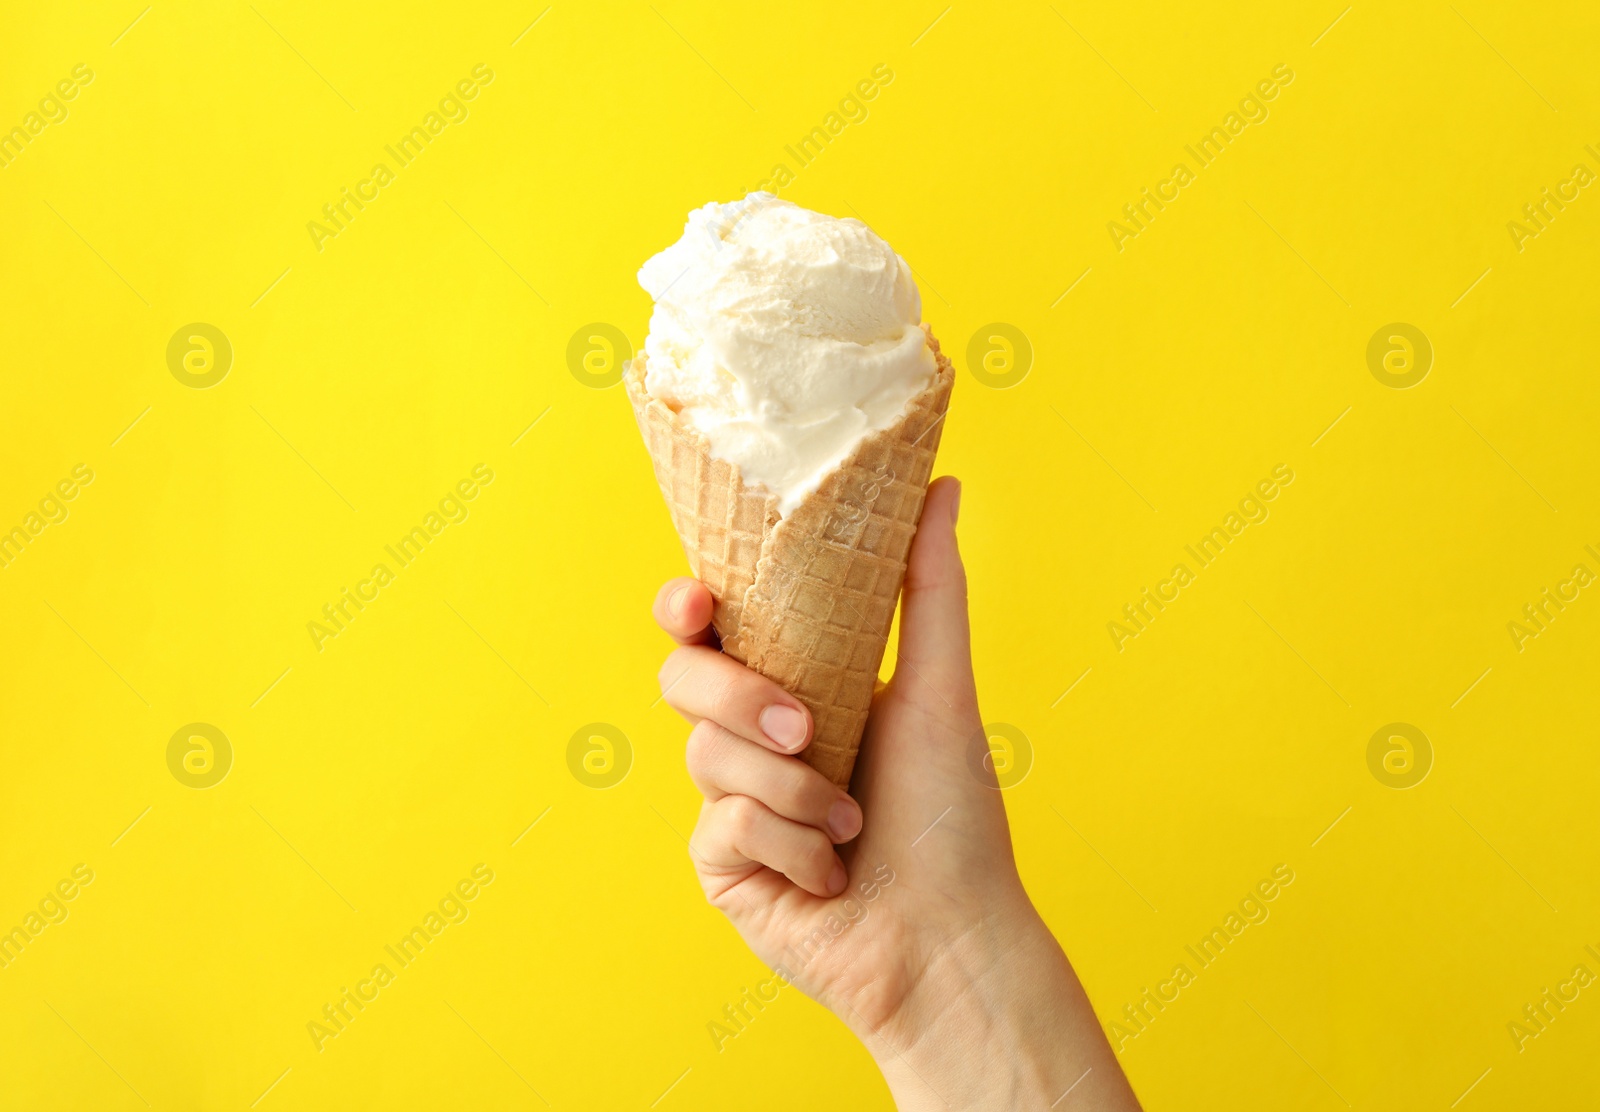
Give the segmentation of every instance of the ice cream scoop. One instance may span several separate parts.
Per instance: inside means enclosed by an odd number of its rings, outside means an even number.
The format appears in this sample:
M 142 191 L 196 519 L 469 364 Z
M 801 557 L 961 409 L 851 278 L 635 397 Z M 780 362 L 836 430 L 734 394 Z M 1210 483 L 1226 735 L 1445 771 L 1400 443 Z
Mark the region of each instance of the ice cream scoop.
M 741 201 L 708 204 L 690 213 L 681 239 L 643 264 L 637 278 L 656 303 L 643 353 L 645 390 L 706 438 L 713 456 L 737 466 L 746 483 L 763 485 L 777 496 L 780 515 L 788 515 L 871 434 L 892 425 L 934 380 L 937 365 L 922 327 L 920 295 L 907 264 L 861 221 L 824 216 L 766 193 L 752 193 Z

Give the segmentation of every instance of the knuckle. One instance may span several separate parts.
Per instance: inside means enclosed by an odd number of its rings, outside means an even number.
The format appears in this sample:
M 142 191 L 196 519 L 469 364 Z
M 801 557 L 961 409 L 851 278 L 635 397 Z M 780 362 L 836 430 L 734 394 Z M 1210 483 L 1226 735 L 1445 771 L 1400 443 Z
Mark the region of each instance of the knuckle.
M 691 772 L 702 774 L 712 771 L 719 761 L 722 748 L 724 731 L 722 727 L 710 719 L 702 719 L 691 731 L 686 742 L 686 762 Z
M 706 862 L 706 852 L 714 838 L 714 834 L 702 818 L 693 831 L 686 843 L 687 853 L 697 870 Z
M 781 799 L 789 813 L 802 817 L 802 821 L 808 821 L 817 816 L 825 816 L 836 790 L 822 777 L 808 766 L 797 762 L 786 762 L 774 790 L 775 798 Z
M 743 677 L 736 672 L 718 669 L 716 674 L 707 678 L 706 693 L 708 704 L 714 713 L 725 717 L 737 709 L 741 701 L 742 686 L 741 681 Z
M 696 662 L 692 647 L 677 648 L 667 656 L 658 672 L 658 683 L 664 695 L 669 696 L 672 691 L 683 679 Z
M 757 830 L 763 815 L 762 805 L 752 798 L 744 795 L 734 795 L 726 798 L 723 803 L 726 814 L 726 823 L 730 834 L 736 843 L 747 842 Z

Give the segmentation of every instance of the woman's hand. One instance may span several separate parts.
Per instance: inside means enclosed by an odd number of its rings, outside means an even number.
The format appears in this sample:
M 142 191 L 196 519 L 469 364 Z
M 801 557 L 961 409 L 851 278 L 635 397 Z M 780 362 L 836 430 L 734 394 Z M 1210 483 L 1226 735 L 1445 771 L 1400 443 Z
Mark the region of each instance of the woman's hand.
M 680 643 L 659 673 L 665 700 L 694 725 L 687 742 L 688 773 L 705 798 L 689 850 L 705 893 L 784 983 L 792 983 L 837 1014 L 872 1051 L 901 1108 L 1138 1108 L 1073 972 L 1029 901 L 1016 872 L 1005 813 L 992 769 L 971 667 L 965 577 L 955 536 L 960 483 L 944 478 L 932 484 L 909 560 L 901 612 L 900 652 L 892 680 L 875 697 L 849 796 L 795 756 L 812 740 L 812 721 L 804 705 L 777 685 L 719 653 L 710 624 L 712 597 L 699 582 L 684 577 L 665 584 L 654 603 L 655 620 Z

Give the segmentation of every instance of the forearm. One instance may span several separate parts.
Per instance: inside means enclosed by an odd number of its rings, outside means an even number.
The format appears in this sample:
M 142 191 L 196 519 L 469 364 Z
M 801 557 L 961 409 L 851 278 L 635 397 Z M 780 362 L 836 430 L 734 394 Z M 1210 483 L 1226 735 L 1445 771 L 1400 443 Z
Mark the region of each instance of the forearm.
M 1078 980 L 1057 943 L 1030 912 L 1019 927 L 997 925 L 937 955 L 903 1012 L 867 1040 L 901 1112 L 956 1109 L 1135 1110 L 1139 1108 Z

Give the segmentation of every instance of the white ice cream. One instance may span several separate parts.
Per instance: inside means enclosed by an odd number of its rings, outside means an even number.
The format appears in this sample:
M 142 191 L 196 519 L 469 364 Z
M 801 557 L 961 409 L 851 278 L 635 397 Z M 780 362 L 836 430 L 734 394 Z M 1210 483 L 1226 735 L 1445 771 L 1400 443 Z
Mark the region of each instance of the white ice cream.
M 890 426 L 930 383 L 937 367 L 920 325 L 920 297 L 908 267 L 890 246 L 859 221 L 821 215 L 765 193 L 752 193 L 742 201 L 709 204 L 690 213 L 681 240 L 643 264 L 637 279 L 656 301 L 645 346 L 645 387 L 707 437 L 714 456 L 738 465 L 746 483 L 761 483 L 780 497 L 780 512 L 787 515 L 871 432 Z

